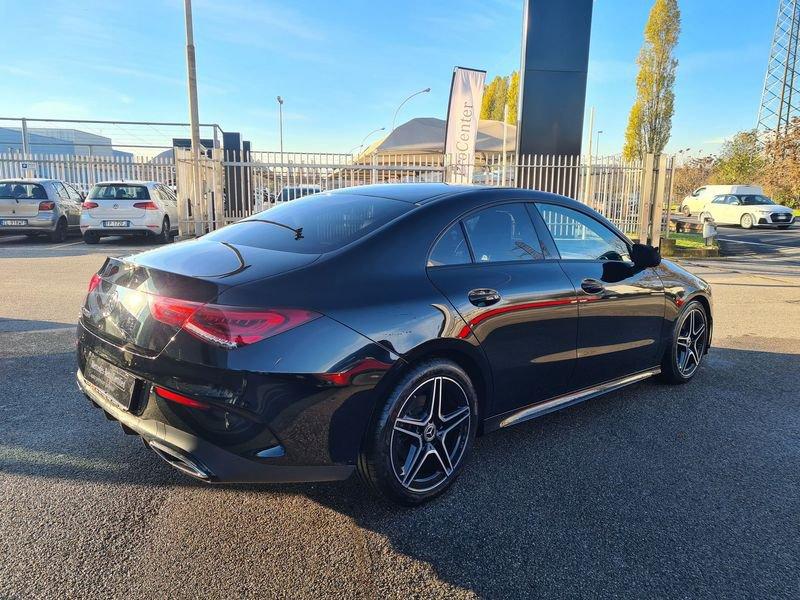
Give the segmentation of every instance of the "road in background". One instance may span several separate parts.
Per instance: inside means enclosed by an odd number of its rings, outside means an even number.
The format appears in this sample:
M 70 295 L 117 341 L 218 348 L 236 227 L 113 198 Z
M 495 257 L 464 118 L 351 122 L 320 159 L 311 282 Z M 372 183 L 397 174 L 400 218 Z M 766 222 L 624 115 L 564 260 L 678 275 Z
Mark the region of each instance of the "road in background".
M 694 381 L 678 388 L 647 382 L 479 439 L 461 480 L 440 500 L 414 510 L 391 507 L 370 496 L 356 480 L 327 484 L 209 487 L 177 473 L 90 405 L 75 386 L 75 322 L 90 277 L 108 254 L 125 254 L 148 247 L 130 240 L 98 245 L 0 244 L 0 556 L 0 598 L 102 597 L 106 598 L 283 597 L 524 597 L 797 598 L 800 579 L 800 416 L 797 409 L 797 375 L 800 370 L 800 277 L 798 271 L 773 274 L 735 272 L 725 260 L 689 267 L 712 281 L 716 311 L 714 348 Z

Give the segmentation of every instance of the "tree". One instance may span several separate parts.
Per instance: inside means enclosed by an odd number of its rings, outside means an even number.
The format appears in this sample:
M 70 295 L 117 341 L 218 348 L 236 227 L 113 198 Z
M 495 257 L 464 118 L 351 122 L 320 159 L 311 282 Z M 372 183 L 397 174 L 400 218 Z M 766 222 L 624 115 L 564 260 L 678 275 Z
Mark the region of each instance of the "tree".
M 680 34 L 680 11 L 676 0 L 655 0 L 644 30 L 644 42 L 637 59 L 639 70 L 636 82 L 637 97 L 630 111 L 623 151 L 624 157 L 629 160 L 642 157 L 648 153 L 660 154 L 669 140 L 674 109 L 674 86 L 678 62 L 673 55 Z
M 710 178 L 710 183 L 723 184 L 755 184 L 761 179 L 766 162 L 763 148 L 756 131 L 745 131 L 737 133 L 732 139 L 725 142 L 721 150 L 719 159 Z
M 707 156 L 689 159 L 684 165 L 675 168 L 674 173 L 674 197 L 679 200 L 684 197 L 691 194 L 693 191 L 707 183 L 712 176 L 717 164 L 717 159 L 712 156 Z
M 518 71 L 514 71 L 510 76 L 507 95 L 508 109 L 508 124 L 517 125 L 518 115 L 519 87 L 520 79 Z
M 496 76 L 485 88 L 480 117 L 482 119 L 493 119 L 496 111 L 496 106 L 504 101 L 503 89 L 504 83 L 503 78 Z
M 765 144 L 762 162 L 760 183 L 765 187 L 765 191 L 777 201 L 793 208 L 800 208 L 800 119 L 794 118 L 784 134 L 779 137 L 770 137 Z

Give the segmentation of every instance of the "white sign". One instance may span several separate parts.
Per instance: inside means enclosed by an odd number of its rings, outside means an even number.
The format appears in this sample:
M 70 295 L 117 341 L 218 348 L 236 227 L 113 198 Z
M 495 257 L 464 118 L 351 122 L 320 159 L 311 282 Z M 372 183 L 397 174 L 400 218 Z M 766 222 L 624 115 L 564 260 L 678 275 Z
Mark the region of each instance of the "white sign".
M 449 165 L 447 176 L 447 182 L 472 184 L 475 157 L 475 151 L 479 117 L 482 101 L 486 71 L 456 67 L 453 74 L 445 137 L 445 152 Z

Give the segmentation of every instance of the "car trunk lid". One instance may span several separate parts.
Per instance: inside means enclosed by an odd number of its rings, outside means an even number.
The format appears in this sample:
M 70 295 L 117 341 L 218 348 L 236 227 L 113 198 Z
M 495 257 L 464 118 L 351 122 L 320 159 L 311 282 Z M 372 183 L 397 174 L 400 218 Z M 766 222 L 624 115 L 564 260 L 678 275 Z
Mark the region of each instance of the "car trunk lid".
M 33 217 L 38 214 L 40 202 L 48 200 L 44 187 L 40 184 L 10 181 L 0 183 L 0 218 L 13 219 L 18 218 Z
M 168 324 L 153 314 L 165 308 L 160 299 L 177 299 L 201 305 L 214 301 L 223 291 L 247 282 L 276 275 L 307 265 L 317 259 L 319 255 L 289 253 L 245 247 L 199 239 L 161 248 L 123 259 L 109 258 L 91 284 L 82 312 L 82 321 L 87 328 L 114 343 L 136 353 L 153 356 L 159 353 L 179 330 L 178 326 Z

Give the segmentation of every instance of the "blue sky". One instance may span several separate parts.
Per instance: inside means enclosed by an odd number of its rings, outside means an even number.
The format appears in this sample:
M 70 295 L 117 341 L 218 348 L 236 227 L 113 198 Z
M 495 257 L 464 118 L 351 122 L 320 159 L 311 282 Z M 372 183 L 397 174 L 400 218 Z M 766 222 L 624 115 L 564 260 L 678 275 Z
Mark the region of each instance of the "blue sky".
M 401 100 L 415 90 L 431 86 L 432 91 L 410 100 L 398 118 L 398 123 L 416 116 L 444 117 L 453 65 L 483 68 L 492 76 L 519 68 L 522 0 L 454 0 L 393 2 L 358 0 L 317 1 L 307 0 L 194 0 L 201 120 L 242 132 L 257 149 L 277 149 L 277 94 L 285 97 L 284 145 L 291 151 L 348 151 L 375 127 L 390 127 L 393 112 Z M 139 0 L 132 2 L 65 0 L 0 1 L 0 22 L 5 23 L 0 74 L 4 81 L 0 98 L 0 116 L 170 121 L 187 120 L 182 0 Z M 679 0 L 683 18 L 671 150 L 688 147 L 714 152 L 726 137 L 755 123 L 778 0 Z M 596 106 L 602 153 L 617 152 L 621 146 L 628 112 L 634 96 L 635 62 L 651 0 L 595 0 L 586 109 Z

